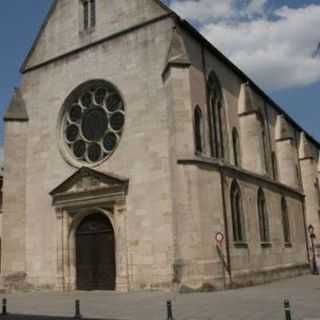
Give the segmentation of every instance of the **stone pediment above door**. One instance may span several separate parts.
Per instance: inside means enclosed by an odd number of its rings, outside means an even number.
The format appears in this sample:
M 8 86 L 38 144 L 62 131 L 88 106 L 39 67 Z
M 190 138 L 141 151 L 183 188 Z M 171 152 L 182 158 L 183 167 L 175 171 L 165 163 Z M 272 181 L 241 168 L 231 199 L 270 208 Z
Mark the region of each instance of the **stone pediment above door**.
M 82 206 L 87 205 L 115 202 L 115 201 L 124 200 L 128 190 L 129 179 L 112 174 L 97 171 L 86 167 L 82 167 L 58 186 L 50 192 L 53 200 L 53 205 L 57 207 Z

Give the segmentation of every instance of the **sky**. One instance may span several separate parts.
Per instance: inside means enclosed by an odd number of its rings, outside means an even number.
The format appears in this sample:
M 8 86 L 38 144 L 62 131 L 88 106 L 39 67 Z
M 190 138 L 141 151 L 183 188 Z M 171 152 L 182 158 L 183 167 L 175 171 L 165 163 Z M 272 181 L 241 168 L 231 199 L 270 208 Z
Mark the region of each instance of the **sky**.
M 320 139 L 320 48 L 316 51 L 320 40 L 320 0 L 175 0 L 165 1 L 180 15 L 192 23 L 199 31 L 266 92 L 290 115 L 304 128 L 319 141 Z M 14 87 L 19 85 L 20 78 L 19 69 L 33 42 L 50 6 L 52 0 L 12 0 L 3 2 L 0 13 L 0 113 L 1 119 L 10 100 Z M 3 144 L 3 122 L 0 121 L 0 144 Z

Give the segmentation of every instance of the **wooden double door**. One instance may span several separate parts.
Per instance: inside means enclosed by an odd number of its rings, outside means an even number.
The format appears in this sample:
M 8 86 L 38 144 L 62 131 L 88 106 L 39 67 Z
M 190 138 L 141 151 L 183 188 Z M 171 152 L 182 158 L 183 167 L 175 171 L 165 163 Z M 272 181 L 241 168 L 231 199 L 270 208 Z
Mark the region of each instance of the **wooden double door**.
M 116 276 L 115 265 L 115 244 L 113 228 L 108 218 L 104 215 L 99 213 L 95 213 L 84 218 L 77 229 L 76 236 L 76 256 L 77 278 L 77 290 L 115 290 L 115 280 Z

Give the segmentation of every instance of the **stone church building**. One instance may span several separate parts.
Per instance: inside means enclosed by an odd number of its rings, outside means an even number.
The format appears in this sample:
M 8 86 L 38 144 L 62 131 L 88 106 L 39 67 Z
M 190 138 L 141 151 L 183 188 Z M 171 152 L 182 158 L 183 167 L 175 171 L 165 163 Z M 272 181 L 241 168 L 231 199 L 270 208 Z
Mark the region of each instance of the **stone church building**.
M 21 69 L 21 84 L 15 91 L 5 114 L 5 148 L 1 245 L 1 274 L 4 286 L 9 289 L 41 288 L 54 290 L 95 289 L 123 291 L 145 289 L 217 289 L 234 285 L 254 284 L 308 272 L 311 259 L 308 228 L 311 223 L 320 237 L 319 158 L 319 143 L 297 124 L 250 79 L 192 27 L 158 0 L 55 0 Z

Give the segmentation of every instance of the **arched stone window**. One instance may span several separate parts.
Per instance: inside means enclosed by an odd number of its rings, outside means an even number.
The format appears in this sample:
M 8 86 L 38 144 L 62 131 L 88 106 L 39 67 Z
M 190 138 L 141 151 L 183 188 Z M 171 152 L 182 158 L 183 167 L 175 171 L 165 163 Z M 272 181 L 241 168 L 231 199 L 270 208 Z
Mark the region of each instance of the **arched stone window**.
M 212 156 L 218 158 L 224 158 L 224 129 L 225 117 L 223 97 L 221 87 L 218 79 L 215 73 L 211 72 L 209 76 L 208 83 L 209 110 L 210 118 L 210 124 L 211 144 Z
M 240 166 L 241 162 L 240 146 L 240 142 L 238 133 L 236 128 L 233 128 L 232 135 L 233 149 L 234 161 L 234 165 L 239 166 Z
M 262 189 L 259 189 L 258 194 L 257 206 L 258 206 L 259 229 L 260 233 L 260 240 L 265 243 L 270 242 L 270 237 L 269 222 L 268 213 L 266 209 L 266 202 L 264 193 Z
M 283 196 L 281 203 L 281 211 L 282 221 L 284 240 L 285 244 L 290 244 L 291 242 L 290 228 L 290 224 L 288 212 L 287 203 L 285 198 Z
M 203 136 L 204 138 L 203 131 L 204 133 L 203 119 L 202 112 L 199 106 L 196 106 L 194 110 L 194 130 L 195 146 L 195 150 L 196 154 L 201 154 L 203 151 Z
M 279 174 L 278 170 L 278 166 L 277 157 L 275 152 L 272 152 L 271 156 L 272 160 L 272 171 L 274 180 L 278 180 Z
M 241 195 L 240 188 L 237 182 L 235 180 L 232 184 L 231 189 L 231 196 L 230 194 L 231 200 L 232 221 L 233 231 L 233 236 L 234 242 L 245 242 L 246 238 L 245 239 L 244 217 L 242 205 L 242 200 Z

